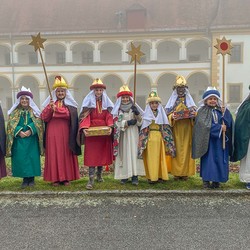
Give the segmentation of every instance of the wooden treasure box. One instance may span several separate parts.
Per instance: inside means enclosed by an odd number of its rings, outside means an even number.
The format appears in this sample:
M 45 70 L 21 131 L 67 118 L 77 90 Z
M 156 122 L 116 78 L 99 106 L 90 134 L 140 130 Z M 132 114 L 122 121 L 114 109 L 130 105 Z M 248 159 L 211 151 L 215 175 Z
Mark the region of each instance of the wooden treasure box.
M 89 127 L 88 131 L 87 129 L 88 135 L 89 136 L 102 136 L 109 135 L 109 127 L 107 126 L 100 126 L 96 127 Z
M 174 111 L 173 113 L 175 116 L 177 121 L 178 120 L 182 119 L 186 119 L 190 118 L 195 117 L 195 114 L 193 114 L 189 111 L 191 110 L 186 109 L 188 110 Z

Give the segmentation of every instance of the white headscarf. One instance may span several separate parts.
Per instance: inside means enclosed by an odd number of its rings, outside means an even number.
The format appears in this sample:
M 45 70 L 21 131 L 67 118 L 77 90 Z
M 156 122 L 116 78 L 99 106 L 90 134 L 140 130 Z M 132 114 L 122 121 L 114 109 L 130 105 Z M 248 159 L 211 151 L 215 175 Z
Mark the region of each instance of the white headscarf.
M 78 106 L 77 102 L 74 99 L 71 93 L 67 88 L 66 90 L 66 95 L 64 101 L 65 105 L 73 106 L 73 107 L 77 108 Z M 56 92 L 57 88 L 51 92 L 52 96 L 52 100 L 55 102 L 57 101 Z M 50 99 L 51 99 L 49 95 L 43 103 L 42 106 L 44 108 L 50 103 Z
M 160 125 L 165 124 L 169 124 L 169 122 L 167 116 L 163 107 L 161 103 L 160 102 L 157 109 L 158 111 L 156 118 L 149 104 L 146 105 L 145 111 L 143 117 L 143 121 L 142 125 L 141 130 L 149 126 L 152 122 L 154 120 L 156 124 Z
M 84 107 L 91 108 L 96 108 L 96 97 L 94 91 L 95 90 L 91 90 L 88 95 L 84 98 L 81 107 L 81 112 Z M 113 102 L 109 99 L 105 90 L 103 90 L 102 97 L 102 110 L 106 110 L 110 107 L 113 108 L 114 106 Z
M 116 116 L 117 117 L 118 117 L 119 109 L 121 105 L 121 95 L 118 99 L 117 97 L 116 103 L 115 101 L 114 107 L 111 113 L 115 119 Z M 136 102 L 135 105 L 142 116 L 144 113 L 144 112 Z M 131 96 L 130 98 L 131 102 L 134 102 L 133 98 Z
M 8 113 L 9 116 L 17 107 L 20 103 L 20 100 L 22 96 L 25 96 L 29 99 L 29 105 L 32 109 L 35 116 L 38 117 L 40 116 L 41 112 L 40 110 L 31 97 L 27 95 L 22 95 L 20 96 L 18 96 L 20 97 L 16 99 L 16 101 L 13 106 L 9 109 L 7 113 Z M 21 91 L 31 92 L 29 88 L 28 89 L 23 86 L 22 85 Z
M 176 101 L 178 97 L 177 90 L 175 89 L 172 93 L 172 94 L 165 107 L 165 109 L 169 110 L 169 109 L 171 110 L 173 108 Z M 196 107 L 196 104 L 195 104 L 191 95 L 188 89 L 186 87 L 185 90 L 185 96 L 186 94 L 185 99 L 187 108 Z

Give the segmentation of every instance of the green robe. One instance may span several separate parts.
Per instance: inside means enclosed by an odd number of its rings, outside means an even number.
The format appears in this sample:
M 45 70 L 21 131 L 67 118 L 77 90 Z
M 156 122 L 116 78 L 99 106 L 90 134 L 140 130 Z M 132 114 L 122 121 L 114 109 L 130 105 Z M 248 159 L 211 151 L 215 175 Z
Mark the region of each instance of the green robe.
M 248 97 L 248 99 L 244 101 L 244 102 L 239 109 L 236 117 L 235 124 L 234 145 L 234 151 L 233 156 L 230 161 L 238 161 L 242 159 L 246 156 L 248 150 L 248 146 L 250 138 L 250 100 Z
M 43 128 L 41 119 L 34 116 L 32 110 L 25 111 L 18 108 L 11 114 L 8 122 L 7 131 L 7 150 L 11 151 L 12 175 L 15 177 L 26 177 L 41 176 L 41 167 L 40 156 L 41 150 L 39 147 L 39 136 L 41 139 Z M 22 138 L 17 134 L 21 131 L 25 132 L 30 129 L 33 133 L 28 137 Z

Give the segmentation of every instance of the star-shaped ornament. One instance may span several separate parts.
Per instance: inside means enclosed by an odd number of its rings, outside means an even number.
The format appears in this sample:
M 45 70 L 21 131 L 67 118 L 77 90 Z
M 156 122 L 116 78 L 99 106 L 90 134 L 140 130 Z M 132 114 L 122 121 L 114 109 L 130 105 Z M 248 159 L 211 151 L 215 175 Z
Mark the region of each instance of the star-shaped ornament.
M 231 44 L 231 40 L 226 40 L 226 39 L 224 36 L 221 40 L 219 39 L 215 39 L 217 40 L 217 44 L 213 47 L 217 48 L 217 54 L 221 54 L 224 55 L 228 54 L 231 55 L 231 50 L 233 47 Z
M 40 31 L 37 36 L 31 36 L 32 38 L 32 42 L 31 42 L 28 44 L 34 46 L 35 51 L 36 51 L 40 48 L 43 48 L 44 49 L 43 43 L 47 40 L 42 38 L 41 39 L 40 33 Z
M 141 45 L 140 45 L 137 47 L 136 48 L 132 42 L 131 43 L 131 51 L 125 52 L 131 56 L 131 60 L 130 63 L 134 62 L 132 61 L 137 61 L 140 65 L 140 61 L 141 57 L 145 55 L 144 53 L 140 51 L 141 47 Z

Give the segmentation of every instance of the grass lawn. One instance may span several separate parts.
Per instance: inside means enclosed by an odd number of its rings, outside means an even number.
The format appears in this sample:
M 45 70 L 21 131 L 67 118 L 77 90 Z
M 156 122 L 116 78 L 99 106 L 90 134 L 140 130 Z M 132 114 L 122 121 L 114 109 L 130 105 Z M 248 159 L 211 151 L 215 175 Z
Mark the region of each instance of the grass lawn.
M 144 190 L 148 189 L 159 190 L 202 190 L 202 182 L 198 172 L 195 176 L 190 177 L 188 181 L 174 181 L 172 175 L 169 175 L 170 179 L 164 183 L 158 183 L 153 185 L 148 183 L 144 177 L 139 177 L 139 184 L 137 187 L 132 185 L 131 181 L 125 184 L 126 185 L 121 185 L 119 180 L 114 180 L 113 173 L 104 173 L 104 183 L 99 183 L 95 182 L 94 190 Z M 9 176 L 4 178 L 0 179 L 0 192 L 5 191 L 46 191 L 86 191 L 85 187 L 87 183 L 88 179 L 86 172 L 83 167 L 80 167 L 80 173 L 83 177 L 79 180 L 71 182 L 71 185 L 66 187 L 64 186 L 52 187 L 50 182 L 44 182 L 42 177 L 36 177 L 36 183 L 35 187 L 29 188 L 21 189 L 22 178 L 17 178 L 11 177 L 11 170 L 10 158 L 6 158 L 6 163 Z M 226 183 L 222 183 L 220 190 L 239 189 L 245 189 L 245 184 L 240 182 L 238 173 L 233 172 L 236 165 L 230 164 L 230 180 Z M 79 166 L 83 166 L 83 156 L 78 157 L 79 162 Z M 199 161 L 197 161 L 197 171 L 199 171 Z M 42 157 L 42 166 L 44 162 L 44 157 Z
M 170 174 L 170 180 L 164 183 L 158 183 L 153 185 L 148 183 L 146 179 L 142 177 L 139 180 L 139 184 L 137 187 L 132 185 L 130 181 L 127 184 L 123 185 L 120 184 L 119 180 L 114 180 L 113 174 L 109 174 L 104 176 L 104 183 L 99 183 L 95 182 L 94 190 L 144 190 L 148 189 L 159 190 L 202 190 L 202 183 L 201 179 L 197 173 L 196 176 L 190 177 L 188 181 L 175 181 Z M 88 178 L 84 177 L 76 181 L 72 181 L 70 186 L 64 187 L 66 186 L 52 187 L 50 183 L 43 181 L 42 177 L 37 177 L 35 187 L 23 189 L 20 188 L 22 182 L 21 178 L 6 177 L 0 180 L 0 192 L 5 191 L 68 191 L 82 191 L 86 190 L 85 185 L 87 184 Z M 226 183 L 222 183 L 220 190 L 239 189 L 245 189 L 245 184 L 239 181 L 238 174 L 234 173 L 230 173 L 230 180 Z

